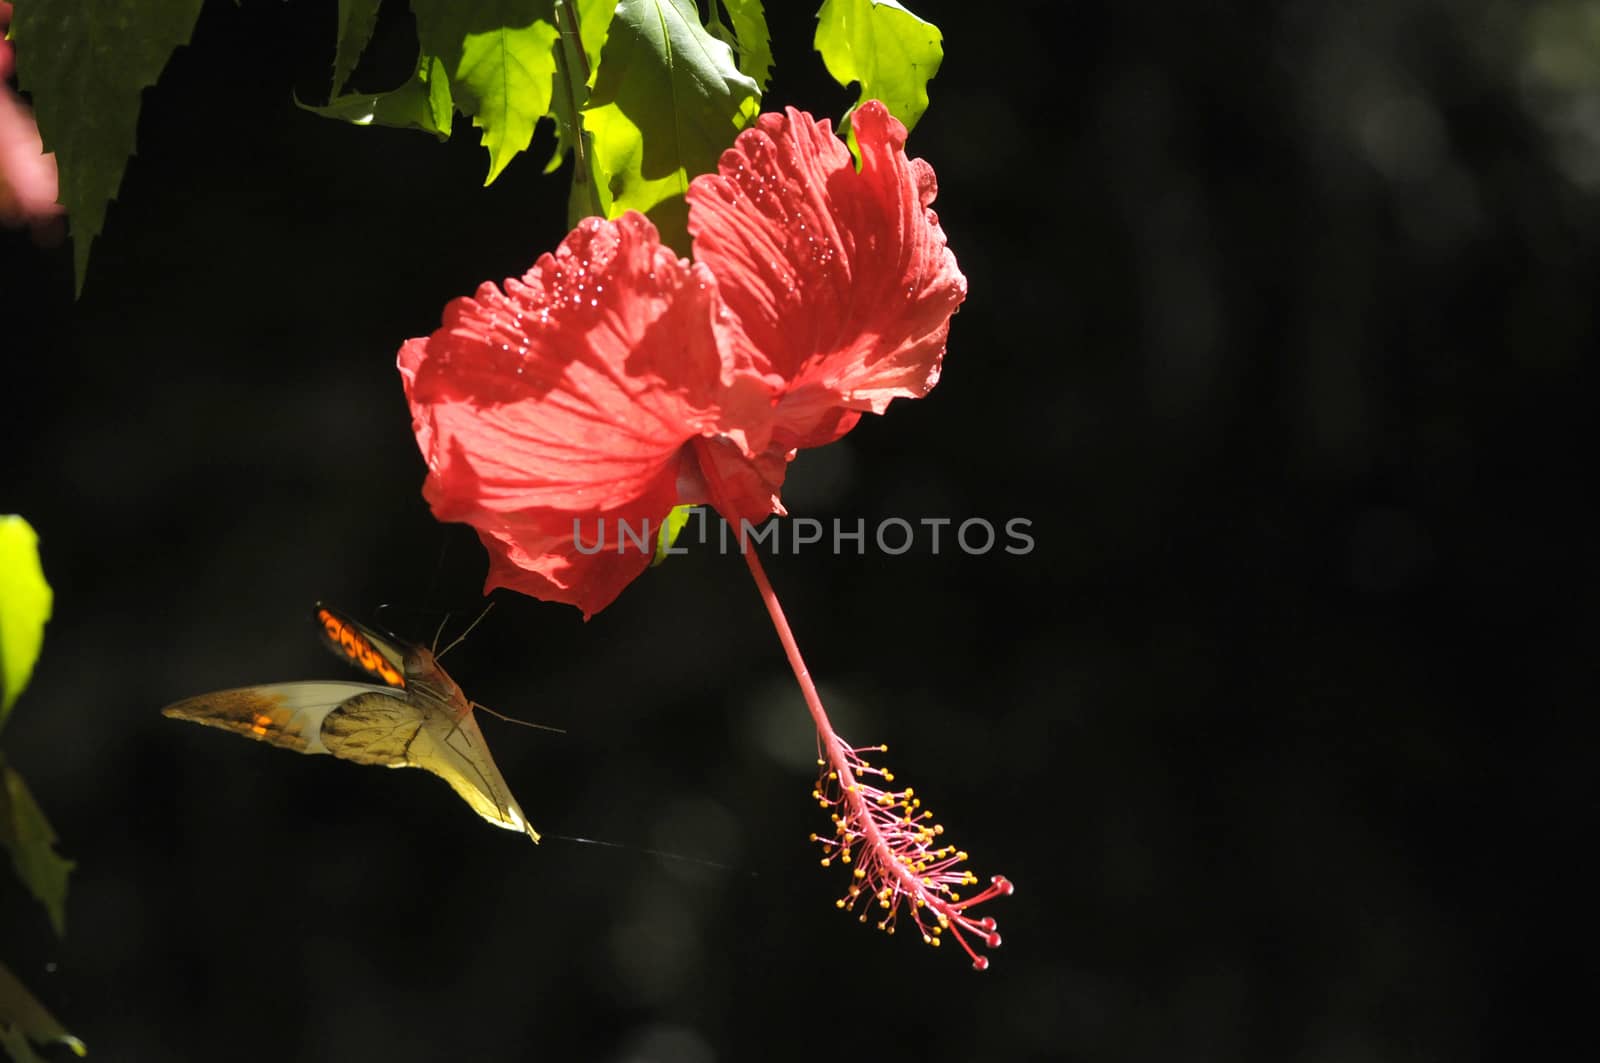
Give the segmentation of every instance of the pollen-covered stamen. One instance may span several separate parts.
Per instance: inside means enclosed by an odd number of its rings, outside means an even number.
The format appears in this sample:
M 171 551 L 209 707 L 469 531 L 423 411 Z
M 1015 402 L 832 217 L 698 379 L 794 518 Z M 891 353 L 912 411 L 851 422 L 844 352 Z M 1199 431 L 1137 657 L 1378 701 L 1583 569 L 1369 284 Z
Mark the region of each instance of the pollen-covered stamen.
M 996 875 L 985 890 L 966 898 L 957 890 L 977 884 L 978 878 L 964 866 L 969 854 L 952 845 L 940 843 L 944 831 L 911 788 L 895 789 L 878 786 L 877 780 L 891 785 L 895 775 L 866 759 L 866 754 L 887 752 L 885 746 L 851 747 L 836 735 L 820 735 L 819 780 L 812 794 L 822 807 L 832 809 L 833 837 L 811 835 L 823 848 L 822 866 L 831 866 L 835 861 L 852 866 L 851 885 L 836 903 L 841 909 L 857 910 L 860 921 L 868 922 L 874 903 L 881 913 L 876 927 L 892 935 L 903 907 L 926 943 L 938 947 L 947 929 L 980 971 L 988 967 L 988 958 L 978 955 L 968 934 L 989 949 L 1002 943 L 993 918 L 973 919 L 966 910 L 1013 891 L 1009 880 Z

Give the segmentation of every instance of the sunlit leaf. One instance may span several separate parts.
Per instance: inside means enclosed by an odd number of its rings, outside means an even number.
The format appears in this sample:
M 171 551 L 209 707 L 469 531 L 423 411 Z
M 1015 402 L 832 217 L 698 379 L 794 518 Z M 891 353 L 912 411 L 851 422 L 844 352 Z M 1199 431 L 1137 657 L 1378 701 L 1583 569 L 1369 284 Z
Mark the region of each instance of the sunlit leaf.
M 630 208 L 651 215 L 665 242 L 687 253 L 686 207 L 681 196 L 693 176 L 710 171 L 739 130 L 752 120 L 759 106 L 759 90 L 754 80 L 739 71 L 729 46 L 705 31 L 692 0 L 620 0 L 611 24 L 590 100 L 582 119 L 592 139 L 597 191 L 607 217 L 615 218 Z
M 583 48 L 587 69 L 586 83 L 592 87 L 600 61 L 604 42 L 617 7 L 615 0 L 577 0 L 579 37 Z
M 79 1057 L 87 1054 L 83 1042 L 71 1035 L 4 964 L 0 962 L 0 1043 L 18 1063 L 38 1060 L 29 1042 L 44 1044 L 65 1044 Z
M 482 130 L 482 142 L 491 156 L 486 184 L 493 182 L 515 155 L 527 149 L 538 121 L 550 111 L 557 36 L 550 0 L 500 0 L 469 4 L 454 0 L 412 0 L 422 53 L 439 57 L 448 73 L 456 106 Z
M 76 286 L 82 289 L 92 242 L 103 228 L 108 204 L 116 195 L 129 157 L 134 153 L 142 90 L 156 82 L 174 49 L 188 41 L 203 0 L 26 0 L 16 5 L 12 28 L 19 84 L 30 93 L 46 151 L 55 151 L 60 183 L 59 201 L 67 208 L 73 237 Z
M 37 534 L 27 521 L 17 515 L 0 515 L 0 729 L 4 725 L 18 697 L 29 681 L 42 645 L 44 626 L 50 617 L 53 601 L 52 591 L 44 576 L 38 553 Z
M 16 874 L 33 895 L 46 909 L 57 935 L 64 933 L 64 910 L 68 875 L 75 864 L 55 852 L 56 835 L 19 774 L 0 759 L 0 844 L 10 852 Z
M 760 91 L 765 92 L 774 61 L 770 45 L 770 35 L 761 0 L 721 0 L 722 7 L 726 9 L 737 43 L 739 69 L 756 82 Z
M 829 72 L 843 86 L 859 82 L 862 88 L 856 106 L 869 99 L 878 99 L 910 130 L 928 107 L 927 84 L 936 74 L 942 61 L 942 35 L 936 26 L 919 18 L 894 0 L 826 0 L 820 10 L 814 44 Z
M 658 533 L 654 556 L 651 563 L 653 567 L 665 561 L 681 533 L 695 507 L 691 505 L 677 505 L 670 510 Z
M 446 140 L 451 130 L 454 107 L 447 76 L 442 63 L 437 57 L 423 56 L 415 73 L 405 84 L 391 91 L 373 94 L 353 93 L 337 97 L 325 105 L 308 105 L 296 100 L 297 104 L 304 109 L 326 117 L 344 120 L 359 125 L 373 124 L 392 127 L 421 129 Z

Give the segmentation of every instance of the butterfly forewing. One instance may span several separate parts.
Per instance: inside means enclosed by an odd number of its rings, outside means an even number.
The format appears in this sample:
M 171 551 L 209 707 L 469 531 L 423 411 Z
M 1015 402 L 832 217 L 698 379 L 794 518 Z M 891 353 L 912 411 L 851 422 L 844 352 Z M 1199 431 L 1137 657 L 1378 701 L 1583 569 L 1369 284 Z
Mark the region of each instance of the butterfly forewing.
M 162 709 L 164 715 L 222 729 L 299 752 L 311 754 L 331 752 L 321 737 L 325 718 L 347 700 L 364 695 L 375 695 L 397 701 L 389 689 L 362 683 L 306 681 L 227 690 L 186 699 Z
M 364 624 L 320 603 L 315 608 L 314 615 L 325 643 L 334 653 L 368 674 L 392 687 L 406 687 L 406 649 Z

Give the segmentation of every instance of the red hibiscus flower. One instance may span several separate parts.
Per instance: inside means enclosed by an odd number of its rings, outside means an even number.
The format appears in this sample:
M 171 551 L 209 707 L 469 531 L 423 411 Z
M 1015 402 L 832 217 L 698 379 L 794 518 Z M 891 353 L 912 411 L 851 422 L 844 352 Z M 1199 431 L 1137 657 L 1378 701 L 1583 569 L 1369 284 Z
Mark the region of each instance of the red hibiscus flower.
M 937 382 L 950 319 L 967 290 L 930 205 L 937 189 L 930 166 L 904 156 L 905 128 L 874 101 L 854 112 L 861 169 L 828 125 L 795 111 L 763 115 L 687 193 L 694 264 L 663 248 L 651 222 L 632 212 L 613 222 L 589 218 L 521 278 L 450 303 L 440 330 L 404 344 L 398 362 L 428 472 L 424 493 L 438 519 L 472 524 L 492 556 L 486 590 L 499 586 L 579 606 L 587 617 L 610 603 L 653 557 L 653 533 L 675 505 L 707 502 L 737 527 L 777 512 L 786 465 L 797 449 L 827 444 L 851 430 L 863 412 L 881 413 L 894 398 L 922 396 Z M 822 773 L 813 796 L 834 815 L 822 862 L 852 865 L 852 882 L 839 907 L 881 909 L 878 927 L 892 932 L 902 911 L 931 945 L 950 932 L 980 970 L 988 965 L 973 945 L 999 946 L 994 920 L 969 914 L 973 908 L 1012 889 L 1002 876 L 965 899 L 958 891 L 978 882 L 911 790 L 882 789 L 894 776 L 865 758 L 883 747 L 853 747 L 834 731 L 755 550 L 742 550 L 817 725 Z
M 652 552 L 622 539 L 626 530 L 657 528 L 674 505 L 710 502 L 732 523 L 784 512 L 777 496 L 794 449 L 825 444 L 849 431 L 864 410 L 880 414 L 892 398 L 922 396 L 937 381 L 950 319 L 967 290 L 930 205 L 936 189 L 932 168 L 904 155 L 905 129 L 875 101 L 858 109 L 853 120 L 863 159 L 860 171 L 829 125 L 795 111 L 762 115 L 722 158 L 718 173 L 696 177 L 688 193 L 693 266 L 661 247 L 652 224 L 631 212 L 613 223 L 589 218 L 523 277 L 452 302 L 439 331 L 404 344 L 398 361 L 429 473 L 424 492 L 437 517 L 475 526 L 492 557 L 488 588 L 501 586 L 597 612 L 648 565 Z

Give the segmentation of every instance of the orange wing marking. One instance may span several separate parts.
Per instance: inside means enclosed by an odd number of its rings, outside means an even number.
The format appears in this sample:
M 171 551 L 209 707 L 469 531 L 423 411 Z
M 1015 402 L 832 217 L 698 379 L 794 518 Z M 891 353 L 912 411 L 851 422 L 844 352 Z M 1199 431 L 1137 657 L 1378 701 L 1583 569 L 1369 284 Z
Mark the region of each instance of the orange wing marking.
M 347 657 L 363 670 L 380 678 L 392 687 L 405 688 L 405 677 L 371 643 L 359 630 L 324 608 L 318 610 L 317 615 L 330 639 L 337 644 Z

